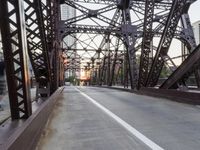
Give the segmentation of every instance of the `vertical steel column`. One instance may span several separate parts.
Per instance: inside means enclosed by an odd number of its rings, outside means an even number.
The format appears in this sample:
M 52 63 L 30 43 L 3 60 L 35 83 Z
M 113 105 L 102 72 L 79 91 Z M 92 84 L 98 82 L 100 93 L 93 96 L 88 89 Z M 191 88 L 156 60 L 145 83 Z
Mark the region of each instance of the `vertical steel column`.
M 60 61 L 59 68 L 60 72 L 59 81 L 59 86 L 63 86 L 65 82 L 64 81 L 64 59 L 61 52 L 60 57 Z
M 98 72 L 97 68 L 94 68 L 94 76 L 93 85 L 97 85 L 98 73 Z
M 52 78 L 52 87 L 51 92 L 54 92 L 59 86 L 59 69 L 60 57 L 59 59 L 61 49 L 60 48 L 60 40 L 62 39 L 59 39 L 59 32 L 58 30 L 60 18 L 60 1 L 58 0 L 52 0 L 52 15 L 53 15 L 51 19 L 52 19 L 52 36 L 52 46 L 51 57 L 52 57 L 51 61 L 52 73 L 53 73 Z
M 148 74 L 149 66 L 149 57 L 151 50 L 151 43 L 153 39 L 153 34 L 152 30 L 153 20 L 154 10 L 155 0 L 146 0 L 145 5 L 144 26 L 143 24 L 143 36 L 142 47 L 140 59 L 139 77 L 138 82 L 138 89 L 142 86 L 146 86 L 146 82 Z
M 97 83 L 100 87 L 101 85 L 101 65 L 99 65 L 98 70 L 98 79 Z
M 108 53 L 107 54 L 107 63 L 106 70 L 107 68 L 106 73 L 106 82 L 105 80 L 107 86 L 108 84 L 109 86 L 110 76 L 110 68 L 111 60 L 111 56 L 110 52 L 111 54 L 110 48 L 110 44 L 111 40 L 110 42 L 110 36 L 108 36 L 106 40 L 106 48 Z
M 117 72 L 116 75 L 116 79 L 114 83 L 115 85 L 117 83 L 118 84 L 120 80 L 121 82 L 121 75 L 120 77 L 121 67 L 119 66 L 117 71 L 115 72 Z
M 102 85 L 104 76 L 104 72 L 105 66 L 106 56 L 104 56 L 103 61 L 103 63 L 100 70 L 101 70 L 100 73 L 100 85 Z
M 124 59 L 123 70 L 123 76 L 124 84 L 124 88 L 127 87 L 127 89 L 129 85 L 127 84 L 129 84 L 129 80 L 128 76 L 130 75 L 128 75 L 129 71 L 128 73 L 129 68 L 128 61 L 128 57 L 127 50 L 124 55 Z
M 121 14 L 118 8 L 115 12 L 115 13 L 112 19 L 108 28 L 110 28 L 114 27 L 114 23 L 117 22 L 120 17 L 120 13 Z M 102 85 L 104 73 L 105 65 L 106 61 L 105 63 L 106 56 L 104 56 L 103 61 L 102 68 L 98 71 L 100 72 L 99 75 L 99 85 Z M 109 42 L 110 38 L 109 40 L 110 34 L 106 34 L 106 36 L 105 34 L 101 42 L 99 49 L 101 52 L 101 49 L 105 46 L 106 42 L 108 44 L 107 42 Z M 109 75 L 107 70 L 107 72 L 108 76 L 107 76 L 108 78 L 107 77 L 105 84 L 107 81 L 107 86 L 109 83 L 110 79 L 107 79 L 110 78 L 110 71 L 109 71 Z M 109 67 L 108 65 L 109 69 L 107 69 L 110 70 L 110 65 Z M 107 48 L 108 50 L 110 49 L 108 48 Z M 108 45 L 106 46 L 109 47 Z M 110 59 L 109 57 L 108 59 Z
M 181 43 L 181 49 L 182 59 L 182 63 L 187 57 L 186 56 L 188 53 L 188 51 L 186 47 L 185 43 Z
M 129 74 L 131 86 L 131 89 L 134 89 L 136 87 L 138 78 L 138 70 L 136 61 L 135 48 L 135 34 L 137 29 L 136 28 L 136 27 L 131 24 L 131 19 L 130 12 L 129 8 L 123 8 L 122 13 L 123 23 L 122 30 L 123 30 L 122 32 L 124 40 L 124 43 L 126 47 L 127 51 L 128 60 Z M 125 0 L 127 1 L 129 0 Z
M 2 37 L 4 56 L 6 68 L 7 81 L 8 85 L 8 89 L 10 104 L 11 116 L 12 120 L 17 119 L 24 118 L 28 118 L 32 113 L 32 109 L 30 95 L 30 81 L 28 72 L 27 55 L 27 44 L 25 24 L 25 20 L 23 2 L 22 0 L 0 0 L 0 24 Z
M 120 66 L 120 72 L 121 70 L 120 76 L 120 80 L 119 78 L 121 85 L 124 85 L 123 80 L 123 75 L 124 77 L 123 72 L 123 60 L 119 63 L 121 63 Z
M 117 59 L 118 54 L 117 56 L 118 52 L 118 48 L 119 44 L 119 37 L 116 42 L 116 43 L 115 47 L 116 45 L 115 51 L 114 58 L 112 66 L 111 74 L 110 77 L 111 75 L 110 79 L 109 86 L 112 86 L 114 78 L 115 73 L 114 75 Z

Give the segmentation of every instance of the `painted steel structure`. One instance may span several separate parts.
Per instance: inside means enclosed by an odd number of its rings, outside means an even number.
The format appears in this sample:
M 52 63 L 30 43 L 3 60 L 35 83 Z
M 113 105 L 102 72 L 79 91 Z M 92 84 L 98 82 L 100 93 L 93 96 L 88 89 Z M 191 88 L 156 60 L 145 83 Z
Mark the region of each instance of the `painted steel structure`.
M 135 0 L 137 1 L 129 0 L 114 1 L 102 0 L 97 1 L 91 0 L 77 0 L 75 1 L 65 0 L 65 4 L 74 8 L 79 12 L 77 16 L 64 21 L 61 25 L 62 33 L 62 37 L 69 36 L 73 33 L 88 36 L 85 40 L 76 37 L 77 44 L 82 45 L 76 51 L 84 51 L 85 53 L 78 58 L 87 59 L 85 66 L 85 69 L 89 69 L 93 72 L 92 76 L 96 82 L 90 84 L 109 85 L 113 85 L 113 82 L 117 82 L 119 75 L 121 79 L 121 84 L 125 86 L 130 85 L 132 89 L 139 89 L 142 87 L 151 87 L 158 86 L 160 75 L 164 67 L 174 68 L 173 69 L 170 74 L 172 74 L 177 67 L 177 66 L 173 59 L 168 54 L 171 43 L 173 39 L 177 39 L 183 43 L 187 48 L 186 53 L 179 57 L 183 57 L 186 62 L 186 57 L 197 47 L 194 39 L 194 35 L 188 14 L 188 10 L 191 4 L 195 0 L 188 1 L 166 0 Z M 176 88 L 186 85 L 186 81 L 189 77 L 185 78 L 181 78 L 177 77 L 176 81 L 177 82 L 167 88 Z M 194 69 L 190 74 L 195 73 L 197 87 L 199 85 L 199 73 L 198 69 Z M 95 39 L 97 35 L 102 35 L 101 43 L 94 43 Z M 69 55 L 70 48 L 65 50 L 66 54 Z M 154 42 L 156 37 L 160 41 Z M 89 57 L 84 56 L 88 53 L 90 53 Z M 91 24 L 87 24 L 90 20 Z M 90 42 L 87 42 L 89 38 Z M 79 60 L 78 63 L 82 63 Z M 170 79 L 172 75 L 168 77 Z
M 11 111 L 11 115 L 12 119 L 28 118 L 32 113 L 32 109 L 30 95 L 30 77 L 29 77 L 27 61 L 28 57 L 29 56 L 34 72 L 37 83 L 37 95 L 43 97 L 48 96 L 56 90 L 61 82 L 62 82 L 63 78 L 60 74 L 63 74 L 63 65 L 62 52 L 59 46 L 60 42 L 58 38 L 58 34 L 57 30 L 60 16 L 59 7 L 59 2 L 56 0 L 49 1 L 31 0 L 19 0 L 15 1 L 11 0 L 4 0 L 0 2 L 0 23 L 4 56 L 5 61 L 7 78 L 9 95 Z
M 194 35 L 188 13 L 189 6 L 196 0 L 93 0 L 0 0 L 0 23 L 8 86 L 12 119 L 28 118 L 32 113 L 32 108 L 30 98 L 30 89 L 27 59 L 29 56 L 33 69 L 37 84 L 37 97 L 49 97 L 59 86 L 63 85 L 64 79 L 64 69 L 78 70 L 82 69 L 89 70 L 91 74 L 90 84 L 97 85 L 106 85 L 111 86 L 115 84 L 119 84 L 125 87 L 130 85 L 132 89 L 141 90 L 145 87 L 153 87 L 157 86 L 163 89 L 178 88 L 182 86 L 187 86 L 187 79 L 195 73 L 196 85 L 200 87 L 200 74 L 199 70 L 200 52 L 200 46 L 195 44 Z M 168 53 L 171 44 L 173 39 L 177 39 L 187 47 L 184 57 L 182 64 L 177 67 Z M 65 20 L 61 20 L 60 15 L 60 4 L 68 5 L 76 10 L 76 16 Z M 159 83 L 160 76 L 162 71 L 170 62 L 173 69 L 164 82 Z M 62 40 L 68 36 L 74 39 L 72 45 L 76 45 L 76 49 L 69 45 L 63 46 Z M 64 63 L 64 59 L 67 59 L 68 63 Z M 157 38 L 157 44 L 153 40 Z

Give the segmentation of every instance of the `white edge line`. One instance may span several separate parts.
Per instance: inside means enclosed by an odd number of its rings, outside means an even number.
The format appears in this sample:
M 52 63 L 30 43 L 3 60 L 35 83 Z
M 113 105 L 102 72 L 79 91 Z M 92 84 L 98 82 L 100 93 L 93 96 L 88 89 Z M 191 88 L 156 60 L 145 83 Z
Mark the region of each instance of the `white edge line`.
M 161 147 L 151 140 L 137 130 L 129 124 L 113 113 L 105 107 L 100 104 L 86 94 L 79 90 L 80 89 L 75 88 L 75 90 L 76 90 L 85 97 L 89 100 L 95 105 L 102 110 L 109 116 L 119 123 L 121 125 L 128 131 L 131 133 L 142 142 L 146 145 L 153 150 L 163 150 L 165 149 Z

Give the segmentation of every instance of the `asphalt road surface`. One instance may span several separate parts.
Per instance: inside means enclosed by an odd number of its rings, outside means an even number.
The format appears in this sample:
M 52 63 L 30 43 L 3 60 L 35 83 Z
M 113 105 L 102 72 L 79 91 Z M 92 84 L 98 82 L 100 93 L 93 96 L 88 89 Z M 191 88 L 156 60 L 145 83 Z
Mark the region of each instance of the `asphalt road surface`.
M 46 128 L 43 136 L 42 136 L 37 148 L 39 150 L 118 150 L 146 150 L 150 149 L 159 150 L 200 150 L 200 107 L 175 102 L 163 99 L 156 98 L 138 95 L 131 93 L 112 89 L 92 87 L 80 87 L 66 86 L 62 94 L 61 94 Z

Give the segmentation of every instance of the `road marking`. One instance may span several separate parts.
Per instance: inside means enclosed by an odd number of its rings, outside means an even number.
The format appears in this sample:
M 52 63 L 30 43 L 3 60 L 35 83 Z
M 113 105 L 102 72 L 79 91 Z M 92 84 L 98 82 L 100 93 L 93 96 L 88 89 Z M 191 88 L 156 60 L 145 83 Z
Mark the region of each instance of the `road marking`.
M 116 121 L 128 131 L 131 133 L 137 138 L 151 149 L 154 150 L 163 150 L 165 149 L 161 147 L 151 140 L 137 130 L 129 124 L 113 113 L 105 107 L 103 106 L 92 98 L 78 89 L 76 88 L 75 88 L 76 90 L 91 102 L 106 113 L 106 114 L 112 118 Z

